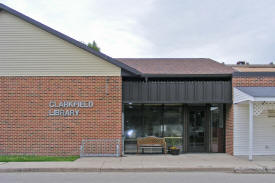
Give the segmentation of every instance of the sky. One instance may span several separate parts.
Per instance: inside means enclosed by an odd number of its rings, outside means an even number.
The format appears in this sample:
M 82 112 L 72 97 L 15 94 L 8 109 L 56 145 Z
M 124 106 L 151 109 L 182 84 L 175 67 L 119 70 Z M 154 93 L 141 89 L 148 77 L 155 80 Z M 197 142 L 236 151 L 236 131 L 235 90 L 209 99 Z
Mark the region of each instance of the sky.
M 87 43 L 95 40 L 103 53 L 115 58 L 130 57 L 142 57 L 149 58 L 153 57 L 176 58 L 209 58 L 229 64 L 235 63 L 238 61 L 246 61 L 250 63 L 267 64 L 271 62 L 275 62 L 275 0 L 144 0 L 140 1 L 136 0 L 0 0 L 0 2 L 77 40 Z

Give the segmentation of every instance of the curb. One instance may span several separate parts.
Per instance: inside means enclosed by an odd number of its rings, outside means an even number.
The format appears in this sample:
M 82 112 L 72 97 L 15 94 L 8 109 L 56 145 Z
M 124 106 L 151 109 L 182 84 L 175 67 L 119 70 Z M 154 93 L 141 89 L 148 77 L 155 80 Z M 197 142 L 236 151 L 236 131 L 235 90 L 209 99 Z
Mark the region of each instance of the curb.
M 3 169 L 5 168 L 1 169 L 0 168 L 0 173 L 10 173 L 29 172 L 220 172 L 233 173 L 235 169 L 231 168 L 9 168 Z
M 264 168 L 236 168 L 234 169 L 234 173 L 247 174 L 275 174 L 275 168 L 268 168 L 262 167 Z
M 28 172 L 60 172 L 100 172 L 100 169 L 98 168 L 8 168 L 6 169 L 0 169 L 0 173 L 11 173 Z
M 30 172 L 51 172 L 49 173 L 56 172 L 213 172 L 228 173 L 249 174 L 275 174 L 275 168 L 269 168 L 271 169 L 265 168 L 215 168 L 204 167 L 194 168 L 172 168 L 174 167 L 168 168 L 116 168 L 56 168 L 52 167 L 54 168 L 0 168 L 0 173 L 9 173 Z
M 224 172 L 231 173 L 235 170 L 232 168 L 126 168 L 104 168 L 99 171 L 101 172 Z

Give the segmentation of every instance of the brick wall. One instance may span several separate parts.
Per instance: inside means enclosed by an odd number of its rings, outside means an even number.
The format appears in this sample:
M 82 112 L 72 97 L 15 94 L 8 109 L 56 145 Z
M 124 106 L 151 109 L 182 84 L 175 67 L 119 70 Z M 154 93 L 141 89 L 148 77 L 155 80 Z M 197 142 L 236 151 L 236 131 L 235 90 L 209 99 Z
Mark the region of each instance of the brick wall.
M 228 104 L 227 106 L 226 104 L 226 133 L 225 137 L 226 149 L 225 148 L 226 153 L 231 154 L 229 155 L 233 155 L 233 106 L 232 104 Z
M 122 100 L 121 77 L 0 77 L 0 154 L 15 154 L 58 155 L 79 155 L 80 147 L 82 139 L 100 139 L 104 138 L 113 139 L 121 139 L 121 134 L 122 123 L 121 125 Z M 94 105 L 92 108 L 79 108 L 79 116 L 49 116 L 47 112 L 51 109 L 49 106 L 49 101 L 93 101 Z
M 246 87 L 250 86 L 251 87 L 262 87 L 275 86 L 275 77 L 233 77 L 232 79 L 232 83 L 233 87 L 237 87 L 239 86 Z

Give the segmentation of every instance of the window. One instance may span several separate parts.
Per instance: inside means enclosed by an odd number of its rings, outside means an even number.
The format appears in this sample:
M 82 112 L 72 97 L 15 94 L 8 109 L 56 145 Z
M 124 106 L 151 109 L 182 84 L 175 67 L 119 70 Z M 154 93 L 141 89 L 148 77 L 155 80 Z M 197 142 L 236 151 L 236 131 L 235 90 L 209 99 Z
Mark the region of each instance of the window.
M 125 105 L 124 108 L 124 116 L 125 122 L 124 120 L 125 126 L 124 125 L 125 130 L 125 135 L 126 139 L 135 139 L 143 136 L 142 121 L 141 109 L 141 105 Z
M 162 106 L 160 105 L 144 105 L 143 111 L 144 125 L 144 137 L 149 136 L 163 137 L 162 136 Z
M 166 137 L 181 137 L 183 133 L 183 127 L 182 120 L 181 115 L 182 117 L 181 109 L 183 109 L 179 106 L 164 106 L 163 121 L 163 136 Z
M 222 104 L 216 105 L 211 105 L 210 110 L 211 115 L 210 116 L 210 122 L 211 130 L 210 128 L 211 138 L 211 152 L 224 152 L 224 127 L 223 110 L 223 106 Z
M 177 145 L 181 146 L 182 144 L 183 125 L 182 120 L 182 105 L 170 105 L 154 104 L 156 105 L 150 104 L 136 105 L 132 105 L 124 104 L 124 119 L 125 141 L 125 153 L 136 153 L 136 138 L 141 137 L 152 136 L 170 138 L 167 142 L 168 147 L 170 141 L 177 142 L 176 146 Z

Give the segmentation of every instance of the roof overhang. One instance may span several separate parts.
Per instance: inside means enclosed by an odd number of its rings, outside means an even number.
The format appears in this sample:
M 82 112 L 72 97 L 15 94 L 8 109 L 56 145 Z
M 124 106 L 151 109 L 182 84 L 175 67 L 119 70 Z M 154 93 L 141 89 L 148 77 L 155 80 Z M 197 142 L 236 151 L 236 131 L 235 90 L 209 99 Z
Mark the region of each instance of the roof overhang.
M 243 103 L 248 103 L 249 101 L 256 102 L 275 102 L 275 87 L 234 87 L 233 90 L 233 102 L 234 104 Z M 266 93 L 270 93 L 272 95 L 266 96 L 265 96 Z
M 148 78 L 183 78 L 181 77 L 188 78 L 200 78 L 204 77 L 213 78 L 225 78 L 230 77 L 233 75 L 231 74 L 142 74 L 143 77 Z
M 275 76 L 275 72 L 233 72 L 232 76 L 235 77 L 273 77 Z
M 140 73 L 142 74 L 138 75 L 139 77 L 146 78 L 231 78 L 232 76 L 232 74 L 148 74 Z M 122 76 L 127 77 L 136 77 L 137 75 L 130 74 L 129 72 L 122 71 Z

